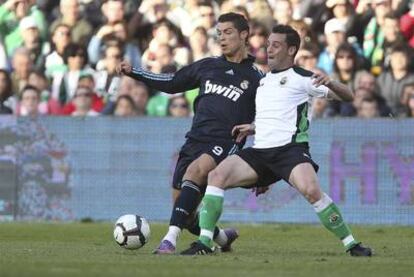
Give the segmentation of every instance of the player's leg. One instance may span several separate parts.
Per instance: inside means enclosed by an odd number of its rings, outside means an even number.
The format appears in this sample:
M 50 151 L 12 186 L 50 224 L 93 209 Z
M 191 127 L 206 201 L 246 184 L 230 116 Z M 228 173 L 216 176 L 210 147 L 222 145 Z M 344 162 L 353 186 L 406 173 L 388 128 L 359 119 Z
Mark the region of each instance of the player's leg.
M 208 174 L 208 185 L 202 201 L 202 207 L 200 213 L 200 232 L 199 241 L 194 244 L 188 249 L 182 252 L 183 255 L 206 254 L 212 252 L 211 250 L 214 232 L 215 228 L 223 209 L 224 194 L 224 190 L 234 187 L 238 187 L 249 186 L 258 181 L 258 176 L 255 170 L 250 165 L 237 155 L 233 155 L 228 157 L 213 170 Z
M 326 193 L 322 192 L 319 183 L 315 170 L 312 164 L 307 162 L 296 165 L 292 170 L 289 177 L 289 183 L 295 187 L 313 206 L 320 220 L 324 226 L 338 238 L 341 240 L 346 250 L 350 251 L 351 255 L 358 256 L 371 256 L 371 250 L 360 245 L 360 243 L 355 240 L 349 227 L 345 222 L 338 208 L 332 200 Z
M 191 222 L 194 217 L 195 212 L 201 200 L 201 195 L 204 189 L 201 184 L 206 184 L 207 176 L 209 171 L 216 166 L 216 164 L 213 158 L 206 154 L 201 154 L 197 159 L 192 159 L 198 155 L 204 146 L 196 143 L 188 142 L 183 148 L 180 153 L 173 179 L 174 195 L 174 203 L 167 234 L 163 238 L 159 246 L 154 251 L 155 254 L 171 254 L 175 252 L 177 240 L 183 228 L 187 227 L 188 223 Z M 199 232 L 195 234 L 198 236 Z
M 216 167 L 216 163 L 212 157 L 206 154 L 202 154 L 199 158 L 195 159 L 188 167 L 183 177 L 183 180 L 181 186 L 181 192 L 174 205 L 171 217 L 169 231 L 165 237 L 166 240 L 175 242 L 182 229 L 188 226 L 188 222 L 190 222 L 194 216 L 201 199 L 204 189 L 204 187 L 207 182 L 207 175 L 212 169 Z

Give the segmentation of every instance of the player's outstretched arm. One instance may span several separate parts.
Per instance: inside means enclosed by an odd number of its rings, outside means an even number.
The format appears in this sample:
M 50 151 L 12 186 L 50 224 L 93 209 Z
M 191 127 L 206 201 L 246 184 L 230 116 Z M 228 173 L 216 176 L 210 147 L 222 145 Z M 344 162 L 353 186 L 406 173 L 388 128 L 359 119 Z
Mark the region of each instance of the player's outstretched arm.
M 323 85 L 329 88 L 329 90 L 328 97 L 336 99 L 342 101 L 352 101 L 353 99 L 353 95 L 350 89 L 345 85 L 337 81 L 331 79 L 329 76 L 322 73 L 316 73 L 312 76 L 313 82 L 313 84 L 317 87 Z
M 168 93 L 177 93 L 186 91 L 194 88 L 198 86 L 197 79 L 192 75 L 193 69 L 189 66 L 185 67 L 178 71 L 174 74 L 158 74 L 138 68 L 132 67 L 130 63 L 126 61 L 122 61 L 122 62 L 118 64 L 116 69 L 118 74 L 123 74 L 128 76 L 132 78 L 143 82 L 150 87 L 155 89 L 161 91 Z
M 243 124 L 234 126 L 232 130 L 232 134 L 233 138 L 235 138 L 236 143 L 239 143 L 243 141 L 247 136 L 255 134 L 255 124 L 253 123 L 249 124 Z

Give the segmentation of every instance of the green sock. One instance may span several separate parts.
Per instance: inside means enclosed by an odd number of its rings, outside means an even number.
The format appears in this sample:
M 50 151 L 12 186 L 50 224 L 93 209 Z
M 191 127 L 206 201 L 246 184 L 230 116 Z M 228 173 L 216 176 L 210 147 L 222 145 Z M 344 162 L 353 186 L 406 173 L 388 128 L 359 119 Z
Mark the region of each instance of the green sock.
M 344 246 L 347 250 L 353 246 L 358 243 L 353 237 L 350 229 L 348 225 L 344 221 L 342 216 L 338 208 L 325 193 L 322 198 L 318 202 L 314 204 L 315 209 L 320 220 L 325 227 L 343 242 Z
M 202 207 L 199 214 L 200 215 L 199 222 L 200 230 L 201 228 L 199 239 L 202 243 L 211 248 L 213 245 L 213 236 L 215 227 L 218 220 L 222 212 L 223 206 L 224 197 L 222 196 L 208 194 L 207 190 L 202 202 Z

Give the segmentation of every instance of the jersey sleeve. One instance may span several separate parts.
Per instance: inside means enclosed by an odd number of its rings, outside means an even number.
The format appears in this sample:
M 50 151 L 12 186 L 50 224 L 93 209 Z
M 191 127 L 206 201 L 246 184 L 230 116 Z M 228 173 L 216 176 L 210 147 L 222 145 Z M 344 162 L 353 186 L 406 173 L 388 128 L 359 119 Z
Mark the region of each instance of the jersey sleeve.
M 133 68 L 131 73 L 127 74 L 129 76 L 135 79 L 143 82 L 148 85 L 148 86 L 157 90 L 172 94 L 182 92 L 193 89 L 200 86 L 200 69 L 202 68 L 203 60 L 199 61 L 183 67 L 175 73 L 167 74 L 158 74 L 147 71 L 140 68 Z
M 316 87 L 313 83 L 313 79 L 309 77 L 306 78 L 306 89 L 308 94 L 313 97 L 321 98 L 325 97 L 326 98 L 328 96 L 329 88 L 323 85 Z

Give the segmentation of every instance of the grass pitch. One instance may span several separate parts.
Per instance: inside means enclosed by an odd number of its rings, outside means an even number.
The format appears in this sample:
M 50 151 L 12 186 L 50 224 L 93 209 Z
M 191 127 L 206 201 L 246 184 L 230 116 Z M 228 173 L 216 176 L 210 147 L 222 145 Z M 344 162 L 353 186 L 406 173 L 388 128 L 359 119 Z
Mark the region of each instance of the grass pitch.
M 178 256 L 152 256 L 151 251 L 155 248 L 167 227 L 165 224 L 151 224 L 152 236 L 149 243 L 141 249 L 136 251 L 121 249 L 112 239 L 112 224 L 104 223 L 0 223 L 0 276 L 167 276 L 171 277 L 228 276 L 303 276 L 307 277 L 338 276 L 367 276 L 414 276 L 414 228 L 410 227 L 361 226 L 353 227 L 354 234 L 375 250 L 375 256 L 370 258 L 354 258 L 345 254 L 341 245 L 334 237 L 321 227 L 316 225 L 287 225 L 283 224 L 249 225 L 238 225 L 241 236 L 235 244 L 233 252 L 211 256 L 186 257 Z M 179 242 L 179 250 L 186 248 L 195 237 L 185 232 Z

